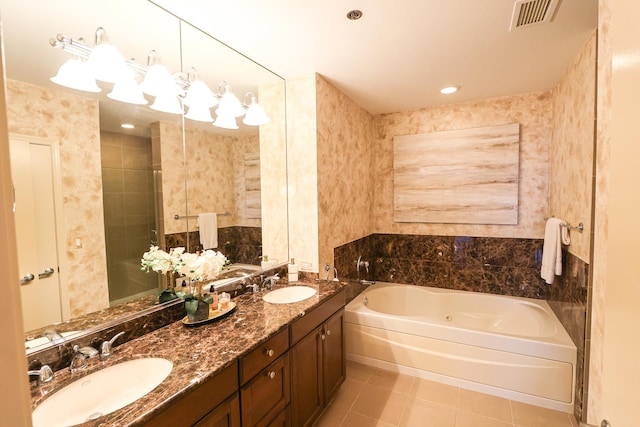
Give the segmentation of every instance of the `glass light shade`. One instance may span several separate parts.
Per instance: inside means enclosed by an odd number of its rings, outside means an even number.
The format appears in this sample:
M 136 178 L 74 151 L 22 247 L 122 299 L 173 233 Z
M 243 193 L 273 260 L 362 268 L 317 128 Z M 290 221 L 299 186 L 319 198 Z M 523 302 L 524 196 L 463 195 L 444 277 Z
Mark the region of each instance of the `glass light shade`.
M 135 80 L 133 71 L 129 70 L 127 77 L 121 79 L 116 82 L 111 92 L 106 96 L 115 100 L 131 104 L 146 105 L 148 102 L 138 84 Z
M 155 99 L 153 103 L 150 108 L 160 112 L 164 112 L 172 114 L 182 114 L 183 112 L 180 102 L 176 95 L 164 94 L 159 94 Z
M 216 109 L 216 113 L 218 116 L 222 115 L 224 116 L 229 115 L 233 117 L 239 117 L 245 114 L 245 110 L 240 102 L 234 94 L 230 91 L 226 91 L 219 102 L 218 108 Z
M 173 96 L 177 95 L 180 91 L 180 89 L 172 75 L 164 65 L 160 63 L 156 63 L 149 68 L 141 85 L 143 92 L 151 96 L 158 96 L 162 94 L 170 94 Z
M 216 119 L 213 123 L 213 125 L 221 128 L 230 129 L 239 129 L 234 116 L 227 114 L 218 114 Z
M 100 92 L 101 88 L 97 86 L 95 80 L 92 76 L 87 63 L 77 58 L 71 58 L 60 67 L 56 75 L 50 79 L 53 82 L 60 85 L 74 89 L 89 92 Z
M 188 111 L 185 115 L 185 118 L 192 120 L 204 122 L 208 122 L 210 123 L 214 121 L 211 115 L 209 108 L 202 106 L 190 106 Z
M 247 109 L 246 114 L 242 121 L 245 124 L 254 126 L 266 124 L 270 121 L 263 108 L 256 102 L 252 102 Z
M 196 80 L 191 82 L 188 89 L 185 97 L 183 101 L 185 105 L 189 107 L 206 108 L 211 108 L 217 105 L 218 101 L 206 84 L 201 80 Z
M 109 83 L 114 83 L 121 79 L 127 68 L 124 58 L 113 45 L 105 43 L 100 43 L 94 47 L 92 52 L 89 57 L 88 64 L 95 79 L 98 80 Z

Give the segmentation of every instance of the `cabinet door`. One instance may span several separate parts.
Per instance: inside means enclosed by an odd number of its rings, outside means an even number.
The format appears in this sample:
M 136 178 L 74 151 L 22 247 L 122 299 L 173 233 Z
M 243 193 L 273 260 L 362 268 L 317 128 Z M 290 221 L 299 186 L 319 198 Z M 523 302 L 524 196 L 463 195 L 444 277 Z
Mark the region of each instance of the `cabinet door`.
M 343 322 L 343 310 L 335 314 L 321 327 L 322 347 L 323 398 L 323 403 L 326 406 L 337 392 L 340 386 L 344 382 L 346 375 L 346 363 L 344 347 Z
M 291 348 L 290 353 L 292 368 L 292 387 L 291 391 L 293 396 L 291 405 L 292 413 L 292 426 L 297 427 L 310 426 L 320 414 L 323 408 L 321 370 L 321 349 L 320 328 L 317 328 L 299 341 L 295 346 Z
M 287 407 L 287 408 L 275 417 L 268 425 L 268 427 L 290 427 L 291 425 L 290 407 Z
M 236 392 L 231 398 L 224 402 L 214 409 L 195 425 L 193 427 L 240 427 L 240 415 L 239 400 Z

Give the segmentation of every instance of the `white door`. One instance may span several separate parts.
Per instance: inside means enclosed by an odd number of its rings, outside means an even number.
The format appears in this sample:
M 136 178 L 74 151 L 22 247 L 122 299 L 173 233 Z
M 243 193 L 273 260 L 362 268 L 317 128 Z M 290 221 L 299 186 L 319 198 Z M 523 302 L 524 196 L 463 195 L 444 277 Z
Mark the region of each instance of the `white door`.
M 10 136 L 10 147 L 12 174 L 16 197 L 15 214 L 24 329 L 28 331 L 62 321 L 61 291 L 60 287 L 56 219 L 56 197 L 59 192 L 56 144 L 52 141 L 18 136 Z

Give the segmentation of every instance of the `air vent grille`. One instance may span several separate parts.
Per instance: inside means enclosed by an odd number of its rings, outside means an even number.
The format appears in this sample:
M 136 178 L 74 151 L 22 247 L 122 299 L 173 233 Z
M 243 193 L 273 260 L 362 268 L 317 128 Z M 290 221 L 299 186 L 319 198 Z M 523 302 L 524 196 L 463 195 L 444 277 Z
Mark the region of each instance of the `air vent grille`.
M 510 29 L 510 31 L 527 26 L 549 22 L 550 22 L 555 15 L 556 10 L 559 4 L 559 0 L 517 0 L 514 6 Z

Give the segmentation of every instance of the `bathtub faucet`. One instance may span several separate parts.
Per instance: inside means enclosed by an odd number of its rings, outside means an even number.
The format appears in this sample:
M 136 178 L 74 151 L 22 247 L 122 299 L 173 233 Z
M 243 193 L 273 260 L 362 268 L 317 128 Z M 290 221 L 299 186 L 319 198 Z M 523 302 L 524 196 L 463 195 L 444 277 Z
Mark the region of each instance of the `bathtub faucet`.
M 338 272 L 336 268 L 335 267 L 328 264 L 325 264 L 325 265 L 324 269 L 327 274 L 326 275 L 326 281 L 328 282 L 330 281 L 329 277 L 332 270 L 335 272 L 333 281 L 336 282 L 338 282 L 339 281 L 338 276 Z

